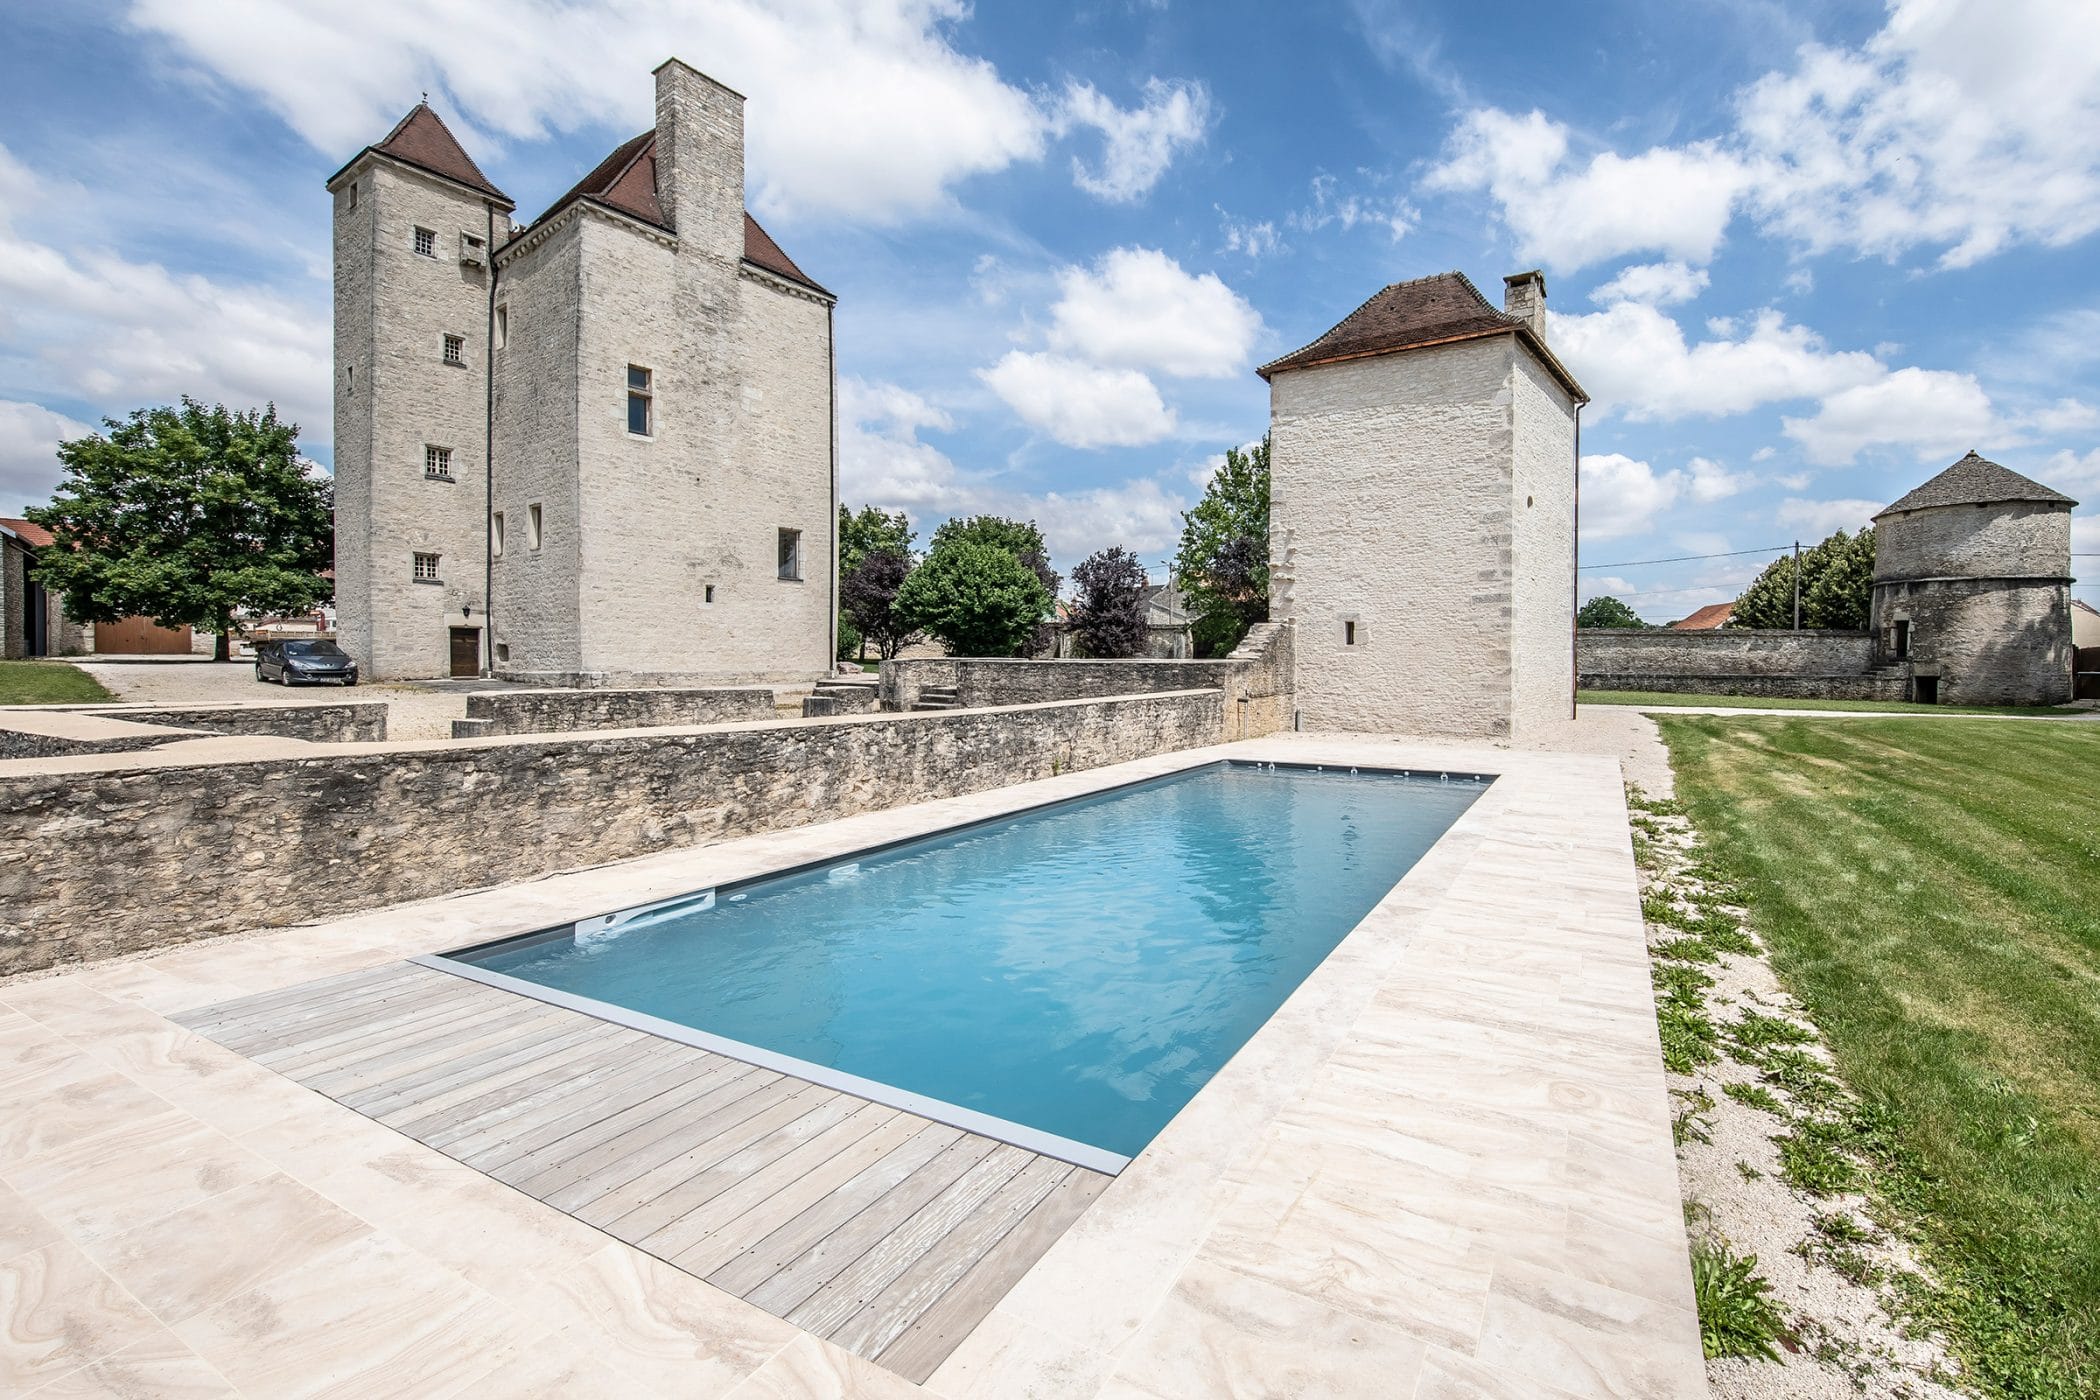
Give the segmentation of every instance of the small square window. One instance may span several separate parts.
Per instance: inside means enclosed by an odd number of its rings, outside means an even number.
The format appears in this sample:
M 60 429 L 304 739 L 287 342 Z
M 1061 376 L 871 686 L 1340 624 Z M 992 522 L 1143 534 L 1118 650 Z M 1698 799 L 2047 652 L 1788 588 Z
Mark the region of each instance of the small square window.
M 633 435 L 647 437 L 653 435 L 653 372 L 647 368 L 631 365 L 627 368 L 627 431 Z
M 491 555 L 496 558 L 502 557 L 505 544 L 505 520 L 503 512 L 494 512 L 491 518 Z
M 426 445 L 426 477 L 434 478 L 451 479 L 452 448 Z
M 426 553 L 418 552 L 413 554 L 413 576 L 416 581 L 427 582 L 437 582 L 440 578 L 439 568 L 441 555 L 434 553 Z
M 801 531 L 783 528 L 778 531 L 778 576 L 781 580 L 801 581 L 800 539 Z
M 542 506 L 536 503 L 528 506 L 528 547 L 534 550 L 540 549 L 542 541 Z
M 448 334 L 443 337 L 443 345 L 442 356 L 445 363 L 453 365 L 464 365 L 464 340 L 462 336 Z
M 499 642 L 495 644 L 495 658 L 498 663 L 508 663 L 510 659 L 510 650 L 507 643 Z
M 414 229 L 413 241 L 414 251 L 418 256 L 434 258 L 436 254 L 436 236 L 434 230 L 418 227 Z

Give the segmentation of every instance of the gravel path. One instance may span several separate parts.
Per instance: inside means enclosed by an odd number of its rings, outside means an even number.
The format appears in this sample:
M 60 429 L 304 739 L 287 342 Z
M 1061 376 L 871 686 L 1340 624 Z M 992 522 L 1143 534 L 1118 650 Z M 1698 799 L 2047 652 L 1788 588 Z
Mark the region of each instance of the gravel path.
M 285 687 L 256 681 L 250 662 L 109 662 L 83 661 L 76 663 L 124 702 L 299 705 L 382 700 L 389 704 L 388 735 L 390 739 L 449 738 L 452 719 L 465 717 L 465 694 L 458 690 L 441 691 L 413 685 L 391 684 L 360 685 L 347 690 L 337 687 Z

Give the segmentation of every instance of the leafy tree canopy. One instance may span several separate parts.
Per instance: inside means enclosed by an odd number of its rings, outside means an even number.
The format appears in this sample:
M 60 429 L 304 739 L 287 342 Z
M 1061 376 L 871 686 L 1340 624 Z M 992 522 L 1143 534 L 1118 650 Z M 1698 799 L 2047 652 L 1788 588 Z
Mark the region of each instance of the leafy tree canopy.
M 856 631 L 856 645 L 862 638 L 876 644 L 880 658 L 890 660 L 917 629 L 909 618 L 897 605 L 898 597 L 913 567 L 908 557 L 900 551 L 882 550 L 870 553 L 842 578 L 840 586 L 840 608 Z
M 873 553 L 886 551 L 902 555 L 909 559 L 912 554 L 915 534 L 904 511 L 885 512 L 870 504 L 855 513 L 842 503 L 839 508 L 839 538 L 838 565 L 841 580 L 863 559 Z
M 1194 638 L 1200 655 L 1216 656 L 1231 652 L 1254 623 L 1267 619 L 1269 582 L 1268 540 L 1270 489 L 1270 444 L 1267 436 L 1252 449 L 1227 448 L 1224 463 L 1212 477 L 1201 500 L 1186 514 L 1176 564 L 1181 587 L 1194 619 Z
M 65 474 L 51 504 L 28 511 L 29 519 L 53 532 L 55 545 L 40 552 L 37 574 L 46 587 L 63 592 L 67 614 L 79 621 L 105 622 L 140 613 L 165 626 L 203 627 L 218 633 L 218 659 L 228 659 L 235 612 L 282 613 L 307 611 L 332 595 L 332 584 L 320 575 L 333 561 L 332 484 L 309 475 L 296 453 L 297 425 L 279 422 L 274 407 L 236 412 L 184 398 L 179 406 L 136 410 L 125 420 L 105 419 L 107 431 L 62 443 L 56 452 Z
M 1840 530 L 1800 555 L 1801 625 L 1805 628 L 1863 630 L 1869 625 L 1875 541 L 1872 529 L 1852 534 Z M 1733 627 L 1784 629 L 1793 627 L 1794 558 L 1790 552 L 1767 566 L 1736 601 L 1729 625 Z
M 1578 628 L 1591 629 L 1636 629 L 1648 626 L 1632 608 L 1622 601 L 1609 595 L 1600 595 L 1587 601 L 1578 612 L 1576 620 Z
M 966 538 L 935 544 L 924 561 L 910 573 L 898 593 L 895 607 L 914 629 L 926 631 L 941 641 L 952 656 L 1012 657 L 1031 647 L 1053 601 L 1036 572 L 1003 547 Z
M 1114 546 L 1091 555 L 1074 569 L 1073 578 L 1079 592 L 1070 614 L 1070 627 L 1083 655 L 1103 659 L 1132 657 L 1143 653 L 1146 634 L 1144 599 L 1149 580 L 1143 565 L 1129 550 Z
M 1051 567 L 1045 538 L 1034 521 L 1023 522 L 991 515 L 949 519 L 937 527 L 930 545 L 936 549 L 945 544 L 970 541 L 1006 550 L 1036 575 L 1047 596 L 1054 600 L 1059 591 L 1060 577 Z M 1026 648 L 1030 655 L 1048 650 L 1050 635 L 1046 604 L 1045 620 L 1038 624 Z

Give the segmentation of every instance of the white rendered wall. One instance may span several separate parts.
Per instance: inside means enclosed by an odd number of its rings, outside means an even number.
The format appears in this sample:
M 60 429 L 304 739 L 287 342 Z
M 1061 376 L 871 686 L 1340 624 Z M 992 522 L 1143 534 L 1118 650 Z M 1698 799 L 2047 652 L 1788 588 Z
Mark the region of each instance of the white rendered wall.
M 1529 353 L 1513 354 L 1513 457 L 1511 503 L 1514 536 L 1511 628 L 1513 733 L 1520 736 L 1574 717 L 1574 580 L 1576 537 L 1576 413 L 1571 396 Z
M 1305 729 L 1488 736 L 1508 734 L 1511 723 L 1511 338 L 1505 336 L 1278 373 L 1272 381 L 1272 618 L 1294 623 L 1298 704 Z M 1356 620 L 1358 644 L 1345 645 L 1344 622 Z

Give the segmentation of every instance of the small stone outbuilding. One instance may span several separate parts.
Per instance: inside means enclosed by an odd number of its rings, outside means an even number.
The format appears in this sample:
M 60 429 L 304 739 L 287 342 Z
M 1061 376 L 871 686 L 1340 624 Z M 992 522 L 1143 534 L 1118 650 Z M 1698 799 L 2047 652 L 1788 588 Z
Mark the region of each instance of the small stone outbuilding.
M 2072 499 L 1973 452 L 1877 514 L 1872 619 L 1877 664 L 1900 664 L 1908 670 L 1910 698 L 1925 702 L 1998 705 L 2052 705 L 2071 699 L 2073 671 L 2070 548 Z
M 1505 278 L 1505 306 L 1494 308 L 1462 273 L 1454 271 L 1388 286 L 1311 344 L 1260 368 L 1272 391 L 1271 619 L 1295 625 L 1296 695 L 1304 729 L 1501 737 L 1571 718 L 1575 679 L 1573 636 L 1578 413 L 1588 396 L 1546 345 L 1543 276 L 1532 271 Z

